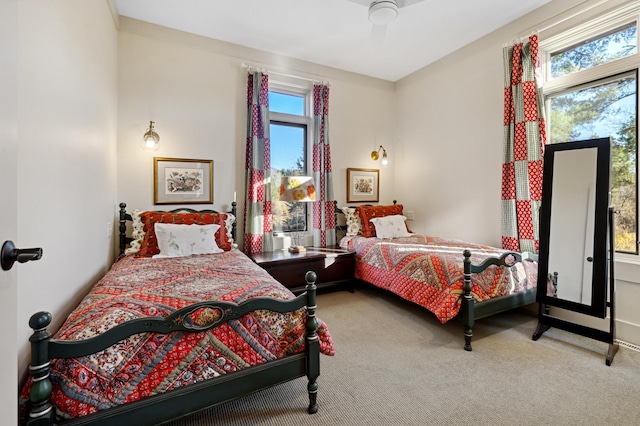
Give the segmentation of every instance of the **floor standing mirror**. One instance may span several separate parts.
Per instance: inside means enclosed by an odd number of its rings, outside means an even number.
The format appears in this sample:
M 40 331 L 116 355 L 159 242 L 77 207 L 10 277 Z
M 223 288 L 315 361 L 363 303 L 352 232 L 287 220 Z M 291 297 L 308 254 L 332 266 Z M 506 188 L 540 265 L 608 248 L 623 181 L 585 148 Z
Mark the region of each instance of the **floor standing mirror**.
M 605 363 L 610 366 L 618 347 L 614 342 L 614 313 L 613 214 L 610 205 L 611 138 L 596 139 L 546 145 L 545 150 L 542 201 L 540 219 L 540 239 L 538 280 L 537 284 L 538 324 L 532 339 L 537 341 L 543 333 L 552 326 L 610 344 Z M 550 307 L 566 310 L 604 319 L 609 311 L 609 330 L 603 330 L 571 322 L 553 315 Z

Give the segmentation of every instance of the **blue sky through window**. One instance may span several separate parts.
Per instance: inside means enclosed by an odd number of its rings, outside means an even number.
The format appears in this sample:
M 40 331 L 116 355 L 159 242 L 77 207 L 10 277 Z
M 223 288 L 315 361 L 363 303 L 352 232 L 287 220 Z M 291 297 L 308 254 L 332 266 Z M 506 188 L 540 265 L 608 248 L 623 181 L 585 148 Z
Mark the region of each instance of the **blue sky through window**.
M 297 127 L 275 124 L 271 124 L 270 128 L 271 148 L 271 168 L 279 170 L 288 169 L 293 169 L 296 164 L 296 160 L 304 155 L 304 129 L 301 127 Z
M 301 116 L 305 115 L 304 101 L 305 97 L 269 91 L 269 107 L 270 111 L 284 113 Z
M 270 128 L 271 148 L 271 168 L 278 170 L 294 168 L 299 158 L 304 158 L 305 136 L 304 128 L 296 126 L 275 124 L 271 124 Z M 305 97 L 301 96 L 270 91 L 269 94 L 269 107 L 270 111 L 300 116 L 305 116 Z

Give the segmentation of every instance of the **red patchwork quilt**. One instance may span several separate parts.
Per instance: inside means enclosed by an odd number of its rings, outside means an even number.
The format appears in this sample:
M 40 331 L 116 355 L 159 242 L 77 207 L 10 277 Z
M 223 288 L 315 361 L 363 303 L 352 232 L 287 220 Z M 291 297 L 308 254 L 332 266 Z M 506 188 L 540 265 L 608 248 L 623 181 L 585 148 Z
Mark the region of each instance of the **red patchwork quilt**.
M 441 322 L 445 323 L 457 315 L 461 307 L 460 297 L 463 292 L 463 249 L 470 249 L 472 253 L 471 259 L 474 264 L 478 264 L 488 257 L 497 257 L 506 252 L 502 249 L 455 240 L 413 234 L 409 237 L 389 239 L 367 238 L 360 236 L 346 237 L 341 240 L 341 247 L 356 251 L 355 277 L 390 291 L 433 312 Z M 537 263 L 526 260 L 509 268 L 501 267 L 489 267 L 484 272 L 472 275 L 472 294 L 475 301 L 479 302 L 536 287 L 537 283 Z
M 238 320 L 232 320 L 208 331 L 193 333 L 174 332 L 167 335 L 148 333 L 132 336 L 99 353 L 81 358 L 52 360 L 51 379 L 54 385 L 52 400 L 62 418 L 76 417 L 142 398 L 303 351 L 305 347 L 306 311 L 302 309 L 292 313 L 282 314 L 264 310 L 248 314 Z M 127 320 L 149 316 L 166 316 L 176 310 L 200 301 L 217 300 L 238 303 L 253 297 L 269 297 L 286 300 L 295 296 L 236 248 L 219 254 L 161 259 L 125 257 L 116 263 L 69 316 L 53 339 L 78 340 L 93 337 Z M 334 355 L 333 343 L 325 324 L 319 321 L 318 332 L 322 354 Z M 22 393 L 23 400 L 28 396 L 28 382 Z

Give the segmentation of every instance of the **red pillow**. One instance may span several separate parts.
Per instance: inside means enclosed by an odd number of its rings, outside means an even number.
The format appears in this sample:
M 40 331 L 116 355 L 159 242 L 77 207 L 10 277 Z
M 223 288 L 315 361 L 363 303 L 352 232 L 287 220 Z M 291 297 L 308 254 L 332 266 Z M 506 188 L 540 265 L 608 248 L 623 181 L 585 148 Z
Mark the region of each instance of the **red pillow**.
M 361 206 L 357 207 L 358 214 L 362 223 L 362 233 L 364 237 L 376 237 L 376 233 L 374 224 L 370 222 L 370 219 L 377 217 L 382 217 L 390 215 L 402 215 L 403 211 L 403 204 L 394 204 L 396 205 L 382 206 Z
M 145 235 L 138 253 L 137 257 L 150 257 L 160 253 L 155 232 L 154 223 L 161 223 L 185 224 L 186 225 L 195 224 L 199 225 L 216 224 L 221 225 L 215 235 L 215 239 L 218 247 L 226 251 L 231 249 L 232 244 L 228 237 L 225 222 L 228 216 L 224 213 L 183 213 L 161 212 L 151 212 L 147 211 L 140 215 Z

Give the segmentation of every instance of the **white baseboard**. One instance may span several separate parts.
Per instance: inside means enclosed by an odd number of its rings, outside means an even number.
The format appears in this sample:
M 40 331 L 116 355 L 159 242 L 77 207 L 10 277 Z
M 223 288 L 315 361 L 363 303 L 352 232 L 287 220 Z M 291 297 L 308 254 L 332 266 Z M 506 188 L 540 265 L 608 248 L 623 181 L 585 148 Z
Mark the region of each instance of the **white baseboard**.
M 632 345 L 640 348 L 640 325 L 631 323 L 624 321 L 616 321 L 615 326 L 616 327 L 615 334 L 615 339 L 624 342 L 628 343 Z

